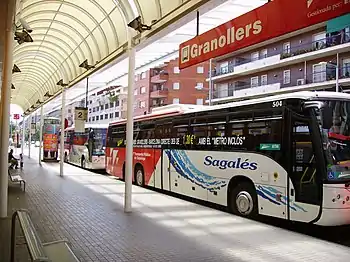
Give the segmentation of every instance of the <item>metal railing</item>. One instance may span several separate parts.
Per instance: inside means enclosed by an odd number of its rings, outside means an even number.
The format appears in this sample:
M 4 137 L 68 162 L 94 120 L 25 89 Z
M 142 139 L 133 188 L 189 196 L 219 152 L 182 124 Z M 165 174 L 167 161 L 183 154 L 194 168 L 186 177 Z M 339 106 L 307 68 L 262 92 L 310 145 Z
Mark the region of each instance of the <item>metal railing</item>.
M 270 82 L 265 84 L 265 83 L 261 84 L 261 82 L 256 85 L 250 85 L 251 78 L 238 82 L 243 83 L 238 85 L 234 82 L 228 83 L 228 88 L 218 88 L 213 91 L 213 99 L 223 98 L 227 97 L 231 97 L 235 95 L 235 92 L 240 90 L 258 88 L 263 86 L 267 86 L 276 84 L 280 84 L 281 89 L 288 87 L 297 86 L 302 86 L 307 84 L 311 84 L 322 83 L 329 81 L 336 80 L 336 67 L 327 67 L 327 69 L 319 72 L 310 73 L 305 76 L 300 77 L 299 79 L 294 77 L 289 79 L 283 79 L 279 81 Z M 347 66 L 339 67 L 339 79 L 343 79 L 350 78 L 350 65 Z
M 223 67 L 216 66 L 212 72 L 212 77 L 223 75 L 234 72 L 235 67 L 245 64 L 260 60 L 277 55 L 280 55 L 281 59 L 283 59 L 315 51 L 343 44 L 350 42 L 350 34 L 344 33 L 340 33 L 336 35 L 329 36 L 325 38 L 301 44 L 287 48 L 282 49 L 282 52 L 277 50 L 275 51 L 270 51 L 266 54 L 260 54 L 257 59 L 248 58 L 244 58 L 237 56 L 235 59 L 231 60 L 232 64 L 227 66 Z M 240 61 L 237 59 L 242 59 Z

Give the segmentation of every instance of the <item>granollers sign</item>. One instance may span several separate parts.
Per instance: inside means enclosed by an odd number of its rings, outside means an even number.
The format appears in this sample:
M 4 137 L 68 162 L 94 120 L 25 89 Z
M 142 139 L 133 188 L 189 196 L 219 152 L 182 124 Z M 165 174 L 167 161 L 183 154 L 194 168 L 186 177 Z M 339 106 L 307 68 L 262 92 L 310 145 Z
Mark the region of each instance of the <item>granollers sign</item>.
M 179 50 L 179 65 L 180 69 L 206 61 L 212 58 L 227 54 L 252 45 L 316 24 L 332 19 L 350 12 L 350 0 L 275 0 L 266 4 L 196 37 L 188 41 L 181 44 Z

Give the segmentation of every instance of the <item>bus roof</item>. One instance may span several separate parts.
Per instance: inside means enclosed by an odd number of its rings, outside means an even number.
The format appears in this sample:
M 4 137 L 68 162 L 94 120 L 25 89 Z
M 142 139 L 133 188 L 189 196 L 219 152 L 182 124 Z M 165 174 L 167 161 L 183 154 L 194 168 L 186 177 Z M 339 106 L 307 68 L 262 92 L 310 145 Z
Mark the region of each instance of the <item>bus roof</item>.
M 108 124 L 85 124 L 85 128 L 101 129 L 105 129 L 103 128 L 107 129 L 108 128 Z M 75 126 L 73 124 L 72 126 L 65 129 L 66 131 L 73 130 L 74 130 Z
M 208 111 L 249 105 L 276 101 L 280 100 L 293 99 L 310 100 L 321 99 L 329 99 L 350 100 L 350 94 L 345 93 L 325 91 L 299 91 L 301 92 L 296 92 L 277 95 L 270 95 L 262 98 L 248 99 L 241 101 L 234 102 L 211 106 L 201 106 L 185 107 L 184 105 L 180 105 L 167 108 L 166 109 L 164 105 L 165 110 L 161 110 L 162 106 L 159 110 L 154 111 L 150 114 L 134 117 L 135 122 L 136 121 L 154 119 L 169 116 L 182 115 L 180 114 Z M 116 125 L 121 124 L 126 122 L 126 119 L 125 119 L 110 123 L 110 125 Z

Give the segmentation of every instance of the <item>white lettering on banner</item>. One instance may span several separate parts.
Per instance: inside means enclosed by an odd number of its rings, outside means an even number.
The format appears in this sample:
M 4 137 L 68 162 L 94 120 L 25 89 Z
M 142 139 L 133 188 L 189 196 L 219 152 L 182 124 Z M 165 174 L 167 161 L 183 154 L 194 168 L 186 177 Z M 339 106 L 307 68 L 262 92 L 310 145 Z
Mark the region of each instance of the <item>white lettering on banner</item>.
M 191 45 L 190 50 L 190 56 L 192 59 L 207 53 L 214 51 L 219 48 L 223 48 L 227 45 L 229 45 L 236 42 L 236 41 L 240 41 L 246 38 L 250 37 L 251 33 L 254 35 L 258 35 L 262 32 L 263 28 L 262 21 L 258 20 L 253 23 L 248 24 L 244 27 L 237 28 L 233 27 L 227 29 L 226 35 L 222 35 L 217 38 L 215 38 L 210 41 L 208 41 L 203 44 L 195 44 Z M 187 51 L 189 46 L 185 46 L 182 51 L 183 55 L 182 62 L 188 61 Z
M 322 8 L 320 8 L 311 12 L 310 12 L 307 14 L 308 18 L 314 17 L 327 12 L 334 11 L 340 8 L 344 8 L 343 5 L 345 5 L 350 4 L 350 1 L 348 0 L 341 0 L 343 1 L 339 1 L 339 2 L 332 5 L 328 5 Z

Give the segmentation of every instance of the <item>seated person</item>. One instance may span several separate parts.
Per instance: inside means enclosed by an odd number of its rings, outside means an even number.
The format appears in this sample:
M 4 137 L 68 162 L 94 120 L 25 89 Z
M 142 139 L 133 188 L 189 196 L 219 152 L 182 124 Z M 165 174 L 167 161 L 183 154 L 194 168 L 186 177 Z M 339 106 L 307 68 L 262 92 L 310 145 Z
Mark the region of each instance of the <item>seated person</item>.
M 16 169 L 18 169 L 18 159 L 16 159 L 13 155 L 13 149 L 11 149 L 8 155 L 8 162 L 11 163 L 10 168 L 13 168 L 15 166 Z

